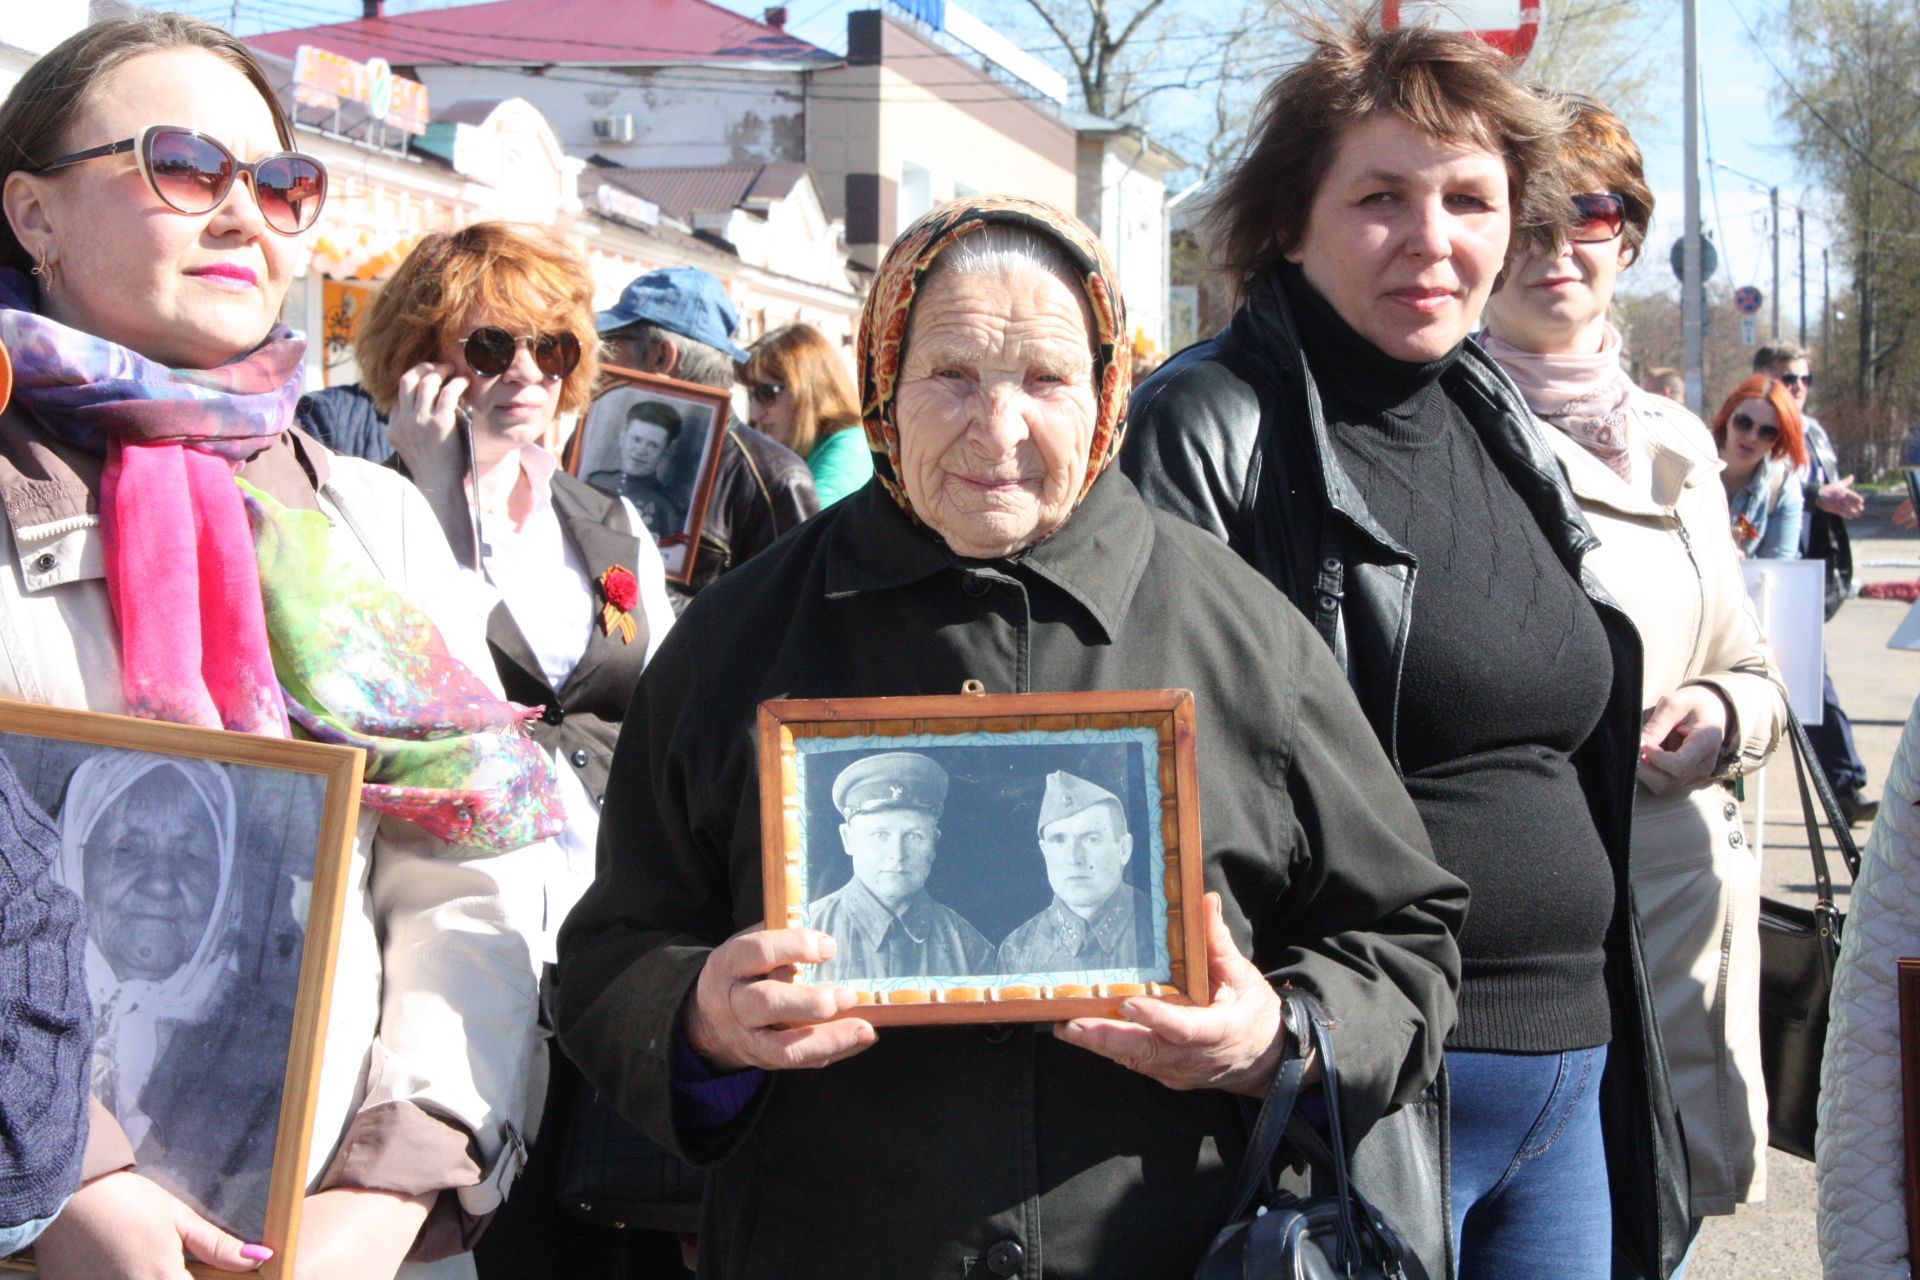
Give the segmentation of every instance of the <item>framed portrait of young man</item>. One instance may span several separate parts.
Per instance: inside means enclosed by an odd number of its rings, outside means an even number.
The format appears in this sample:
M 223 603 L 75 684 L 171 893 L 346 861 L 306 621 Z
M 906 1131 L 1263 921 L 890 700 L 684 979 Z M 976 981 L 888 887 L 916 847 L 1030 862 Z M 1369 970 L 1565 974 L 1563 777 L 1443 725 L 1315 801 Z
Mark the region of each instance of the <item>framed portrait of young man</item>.
M 565 453 L 568 471 L 596 487 L 626 499 L 658 545 L 668 581 L 689 583 L 731 409 L 726 391 L 632 370 L 604 367 L 601 387 L 586 411 Z
M 1112 692 L 768 701 L 759 712 L 764 887 L 768 928 L 813 927 L 835 937 L 833 960 L 798 968 L 793 981 L 843 984 L 858 996 L 851 1014 L 879 1024 L 1034 1021 L 1115 1015 L 1123 999 L 1146 994 L 1180 1003 L 1207 1004 L 1192 695 L 1183 690 Z
M 85 977 L 95 1025 L 90 1090 L 124 1131 L 141 1173 L 223 1230 L 274 1250 L 259 1275 L 291 1276 L 306 1179 L 320 1066 L 363 770 L 361 750 L 0 701 L 0 753 L 59 835 L 53 877 L 80 896 L 86 911 Z M 31 1270 L 31 1254 L 0 1264 Z

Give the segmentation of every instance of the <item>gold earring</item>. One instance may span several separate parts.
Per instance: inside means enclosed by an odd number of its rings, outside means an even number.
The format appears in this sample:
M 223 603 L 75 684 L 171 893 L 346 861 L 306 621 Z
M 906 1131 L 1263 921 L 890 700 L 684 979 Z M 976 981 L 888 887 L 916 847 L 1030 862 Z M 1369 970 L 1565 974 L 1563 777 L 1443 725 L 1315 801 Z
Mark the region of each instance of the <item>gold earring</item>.
M 40 278 L 46 286 L 51 287 L 55 283 L 56 273 L 56 268 L 50 260 L 47 251 L 44 247 L 40 250 L 37 264 L 32 268 L 32 274 Z

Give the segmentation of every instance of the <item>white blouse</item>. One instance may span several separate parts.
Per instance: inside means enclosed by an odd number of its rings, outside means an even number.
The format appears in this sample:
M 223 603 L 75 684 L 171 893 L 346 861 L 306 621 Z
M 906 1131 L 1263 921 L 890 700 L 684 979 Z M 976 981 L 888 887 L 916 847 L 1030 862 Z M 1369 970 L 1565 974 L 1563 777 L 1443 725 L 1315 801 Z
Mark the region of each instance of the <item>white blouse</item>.
M 518 529 L 507 516 L 481 513 L 482 553 L 486 573 L 531 648 L 549 685 L 559 690 L 583 654 L 598 623 L 600 601 L 593 582 L 575 547 L 565 535 L 551 501 L 551 480 L 559 465 L 555 457 L 536 444 L 522 447 L 519 462 L 531 489 L 532 510 Z M 566 914 L 593 880 L 599 811 L 581 778 L 555 750 L 554 764 L 569 825 L 554 841 L 562 853 L 563 873 L 548 882 L 545 960 L 553 961 L 553 941 Z M 651 537 L 635 536 L 631 562 L 639 590 L 637 609 L 646 624 L 646 661 L 650 661 L 674 620 L 659 553 Z M 630 528 L 644 528 L 636 511 L 626 503 Z

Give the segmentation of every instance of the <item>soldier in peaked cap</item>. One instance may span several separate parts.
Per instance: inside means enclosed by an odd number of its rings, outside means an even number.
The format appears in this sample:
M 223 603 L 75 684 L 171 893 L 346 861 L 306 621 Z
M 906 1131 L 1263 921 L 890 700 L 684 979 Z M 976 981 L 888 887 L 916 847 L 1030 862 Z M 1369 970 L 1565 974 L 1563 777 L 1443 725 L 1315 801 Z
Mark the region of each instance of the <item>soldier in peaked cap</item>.
M 993 947 L 964 917 L 934 900 L 924 887 L 934 861 L 949 778 L 933 760 L 914 752 L 890 752 L 864 758 L 847 767 L 836 779 L 831 794 L 844 819 L 840 829 L 842 844 L 854 867 L 848 884 L 810 904 L 810 924 L 837 939 L 836 958 L 817 967 L 818 980 L 980 974 L 992 971 Z
M 1139 967 L 1154 962 L 1153 921 L 1149 898 L 1121 881 L 1134 847 L 1119 796 L 1086 779 L 1062 770 L 1048 775 L 1038 820 L 1039 843 L 1053 895 L 1050 905 L 1009 934 L 998 950 L 999 969 L 1009 974 Z

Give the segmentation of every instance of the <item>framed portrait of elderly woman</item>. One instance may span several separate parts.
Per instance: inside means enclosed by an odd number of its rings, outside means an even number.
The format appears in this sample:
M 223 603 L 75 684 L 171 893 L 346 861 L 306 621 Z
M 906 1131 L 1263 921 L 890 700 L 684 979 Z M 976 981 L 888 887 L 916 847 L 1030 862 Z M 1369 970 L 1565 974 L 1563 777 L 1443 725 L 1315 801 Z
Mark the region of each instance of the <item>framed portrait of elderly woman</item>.
M 761 704 L 758 722 L 766 924 L 820 929 L 836 939 L 834 959 L 798 969 L 794 982 L 832 982 L 854 989 L 859 1003 L 849 1013 L 878 1024 L 1043 1021 L 1114 1014 L 1128 996 L 1150 995 L 1178 1003 L 1208 1003 L 1192 696 L 1183 690 L 769 701 Z
M 91 1090 L 124 1130 L 140 1172 L 229 1233 L 275 1250 L 260 1274 L 290 1277 L 308 1166 L 319 1071 L 363 768 L 361 750 L 0 701 L 0 751 L 59 833 L 55 878 L 80 895 L 87 913 L 85 975 L 95 1023 Z
M 604 367 L 600 390 L 588 407 L 564 454 L 569 471 L 601 490 L 626 497 L 658 544 L 668 580 L 684 584 L 691 580 L 695 556 L 731 410 L 726 391 L 622 368 Z

